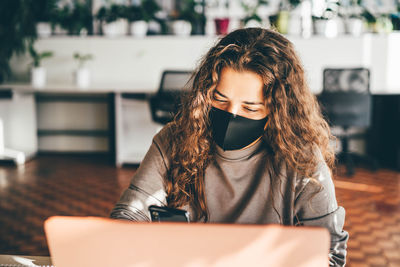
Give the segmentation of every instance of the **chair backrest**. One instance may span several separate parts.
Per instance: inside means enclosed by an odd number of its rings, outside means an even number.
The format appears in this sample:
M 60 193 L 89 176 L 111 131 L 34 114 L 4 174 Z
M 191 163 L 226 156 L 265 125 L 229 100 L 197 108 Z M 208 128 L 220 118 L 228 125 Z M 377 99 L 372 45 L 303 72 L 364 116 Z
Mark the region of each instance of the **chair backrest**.
M 363 68 L 336 68 L 338 69 L 330 68 L 326 68 L 323 73 L 323 92 L 331 92 L 329 93 L 338 92 L 348 92 L 361 93 L 368 94 L 370 90 L 370 74 L 369 69 Z
M 189 90 L 190 86 L 190 80 L 192 73 L 191 71 L 183 71 L 167 70 L 163 72 L 159 88 L 157 94 L 150 99 L 150 104 L 152 119 L 156 122 L 163 124 L 165 124 L 172 120 L 178 109 L 180 104 L 180 100 L 183 93 Z
M 367 127 L 370 125 L 371 117 L 371 109 L 370 80 L 370 73 L 368 69 L 361 68 L 333 69 L 325 69 L 323 75 L 323 90 L 319 97 L 318 96 L 321 105 L 321 109 L 331 125 L 335 126 L 350 127 L 354 126 L 361 127 Z
M 181 92 L 186 90 L 189 88 L 187 85 L 192 74 L 192 72 L 190 71 L 183 71 L 167 70 L 163 72 L 160 84 L 158 93 L 164 94 Z
M 11 100 L 13 97 L 13 92 L 11 88 L 3 88 L 1 89 L 0 90 L 0 100 Z

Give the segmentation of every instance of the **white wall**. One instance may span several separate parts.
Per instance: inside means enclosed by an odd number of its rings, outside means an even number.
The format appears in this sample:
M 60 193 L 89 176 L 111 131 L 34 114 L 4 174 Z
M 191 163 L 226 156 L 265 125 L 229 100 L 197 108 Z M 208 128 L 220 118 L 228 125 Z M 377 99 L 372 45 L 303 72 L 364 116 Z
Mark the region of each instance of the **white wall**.
M 43 61 L 43 66 L 47 68 L 48 74 L 48 83 L 56 85 L 73 85 L 73 73 L 76 68 L 72 55 L 76 52 L 93 54 L 94 58 L 88 65 L 92 73 L 92 87 L 98 88 L 107 87 L 112 90 L 122 87 L 126 90 L 140 92 L 153 92 L 157 90 L 162 71 L 166 69 L 194 69 L 200 59 L 218 39 L 217 37 L 196 36 L 188 37 L 164 36 L 149 36 L 142 39 L 127 37 L 112 39 L 101 37 L 53 37 L 39 40 L 35 45 L 38 51 L 50 50 L 54 52 L 54 57 Z M 315 36 L 309 39 L 305 39 L 297 37 L 288 37 L 294 44 L 303 62 L 308 75 L 310 87 L 313 92 L 320 92 L 322 84 L 322 72 L 325 67 L 371 67 L 371 89 L 373 93 L 400 93 L 400 78 L 396 70 L 400 68 L 400 53 L 398 48 L 400 44 L 400 33 L 393 33 L 388 35 L 366 34 L 361 37 L 342 36 L 332 39 Z M 26 57 L 13 58 L 11 65 L 16 80 L 29 81 L 28 63 L 31 61 Z
M 50 50 L 54 52 L 54 57 L 43 61 L 43 65 L 48 70 L 48 84 L 73 84 L 73 73 L 77 66 L 72 57 L 75 52 L 84 53 L 91 53 L 95 59 L 87 64 L 91 70 L 93 86 L 98 87 L 116 87 L 120 85 L 133 91 L 156 91 L 161 77 L 161 72 L 165 69 L 193 69 L 202 54 L 206 52 L 215 40 L 214 38 L 194 37 L 174 37 L 150 36 L 143 39 L 138 39 L 127 37 L 112 39 L 101 37 L 89 37 L 85 38 L 75 37 L 54 37 L 39 40 L 35 45 L 38 51 Z M 29 75 L 27 65 L 29 60 L 26 56 L 12 60 L 12 67 L 16 80 L 28 80 Z

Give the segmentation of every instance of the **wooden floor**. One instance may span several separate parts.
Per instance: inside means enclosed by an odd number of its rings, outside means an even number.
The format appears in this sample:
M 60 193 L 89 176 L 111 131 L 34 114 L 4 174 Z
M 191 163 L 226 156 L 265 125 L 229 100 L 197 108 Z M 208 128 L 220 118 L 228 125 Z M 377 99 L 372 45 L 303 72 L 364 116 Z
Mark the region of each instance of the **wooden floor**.
M 48 156 L 41 156 L 29 162 L 23 167 L 5 166 L 0 164 L 0 254 L 41 255 L 49 255 L 43 230 L 43 223 L 46 218 L 53 215 L 107 216 L 124 188 L 126 188 L 136 169 L 135 167 L 113 168 L 106 158 L 96 157 Z M 372 172 L 365 169 L 357 169 L 354 177 L 350 178 L 340 175 L 343 171 L 340 167 L 335 178 L 336 192 L 339 204 L 345 207 L 347 214 L 345 228 L 350 234 L 348 254 L 348 266 L 354 267 L 361 266 L 400 266 L 400 173 L 389 170 L 380 170 L 376 172 Z

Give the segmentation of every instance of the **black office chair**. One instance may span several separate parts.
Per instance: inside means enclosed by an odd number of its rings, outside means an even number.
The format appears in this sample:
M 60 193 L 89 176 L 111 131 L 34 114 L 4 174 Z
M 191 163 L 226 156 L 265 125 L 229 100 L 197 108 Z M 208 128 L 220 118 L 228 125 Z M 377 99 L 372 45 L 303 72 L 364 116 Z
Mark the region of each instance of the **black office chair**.
M 371 123 L 372 104 L 371 106 L 372 99 L 369 88 L 370 84 L 370 73 L 368 69 L 362 68 L 350 68 L 346 69 L 325 69 L 323 73 L 323 90 L 318 98 L 320 102 L 322 111 L 331 126 L 340 126 L 343 130 L 343 134 L 335 136 L 340 139 L 343 148 L 337 157 L 339 162 L 345 163 L 348 176 L 352 176 L 354 172 L 355 161 L 366 163 L 375 170 L 378 168 L 376 160 L 368 156 L 360 155 L 349 151 L 349 139 L 363 138 L 363 134 L 349 134 L 349 127 L 358 127 L 368 129 Z
M 181 99 L 182 95 L 188 91 L 189 87 L 189 81 L 193 72 L 187 71 L 176 71 L 168 70 L 163 72 L 158 92 L 154 96 L 150 97 L 150 103 L 151 113 L 153 121 L 163 124 L 170 122 L 173 118 L 178 110 L 181 103 Z

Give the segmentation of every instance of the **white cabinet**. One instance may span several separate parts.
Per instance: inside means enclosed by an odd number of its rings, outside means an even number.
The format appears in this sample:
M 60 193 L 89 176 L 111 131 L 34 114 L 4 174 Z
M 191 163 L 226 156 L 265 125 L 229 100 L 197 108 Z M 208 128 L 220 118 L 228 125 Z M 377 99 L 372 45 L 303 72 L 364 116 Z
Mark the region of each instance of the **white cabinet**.
M 119 166 L 123 164 L 139 164 L 143 158 L 150 146 L 154 135 L 163 127 L 159 124 L 152 121 L 149 103 L 146 99 L 123 98 L 121 94 L 115 94 L 115 119 L 116 141 L 116 164 Z
M 37 153 L 38 148 L 35 98 L 34 94 L 10 90 L 10 97 L 0 97 L 0 159 L 14 160 L 17 163 L 24 163 L 26 159 L 31 157 Z M 3 96 L 7 89 L 3 89 L 2 94 Z

